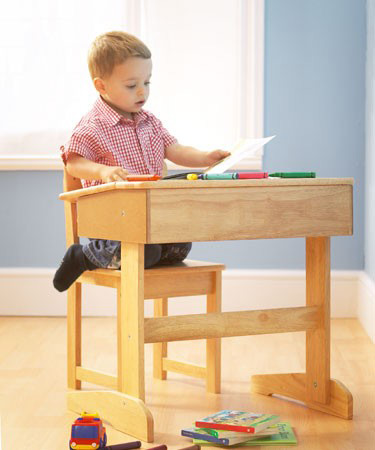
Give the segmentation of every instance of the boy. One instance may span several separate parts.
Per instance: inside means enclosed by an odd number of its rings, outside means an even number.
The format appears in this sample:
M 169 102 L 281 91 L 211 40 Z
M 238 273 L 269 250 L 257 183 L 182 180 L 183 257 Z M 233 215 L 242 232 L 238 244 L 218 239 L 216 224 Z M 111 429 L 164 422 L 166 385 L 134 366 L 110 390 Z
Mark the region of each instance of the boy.
M 149 87 L 152 68 L 151 51 L 136 37 L 124 32 L 109 32 L 96 38 L 89 52 L 88 61 L 89 70 L 96 90 L 100 95 L 91 111 L 83 117 L 74 130 L 67 147 L 61 147 L 63 160 L 69 173 L 73 176 L 81 179 L 82 186 L 86 187 L 108 182 L 125 180 L 128 173 L 162 175 L 163 161 L 166 158 L 180 165 L 191 167 L 202 167 L 209 166 L 230 154 L 221 150 L 205 152 L 179 144 L 168 132 L 154 115 L 142 109 L 149 96 Z M 90 239 L 89 244 L 83 246 L 78 244 L 72 245 L 67 251 L 53 281 L 55 288 L 61 292 L 65 290 L 86 270 L 93 270 L 99 267 L 106 268 L 120 268 L 120 243 L 116 241 Z M 186 257 L 191 248 L 191 243 L 180 243 L 176 244 L 145 244 L 145 268 L 158 264 L 170 264 L 181 261 Z

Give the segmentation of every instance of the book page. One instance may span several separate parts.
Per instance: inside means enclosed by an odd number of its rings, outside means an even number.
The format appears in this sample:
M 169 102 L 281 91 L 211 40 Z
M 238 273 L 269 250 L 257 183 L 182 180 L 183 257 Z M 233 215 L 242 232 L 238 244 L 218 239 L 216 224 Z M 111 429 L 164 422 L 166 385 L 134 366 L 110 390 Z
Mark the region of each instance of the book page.
M 209 174 L 219 174 L 224 172 L 238 162 L 247 157 L 255 156 L 257 151 L 276 136 L 272 136 L 270 137 L 254 139 L 250 138 L 240 140 L 231 151 L 231 155 L 218 162 L 214 164 L 204 171 L 204 173 Z

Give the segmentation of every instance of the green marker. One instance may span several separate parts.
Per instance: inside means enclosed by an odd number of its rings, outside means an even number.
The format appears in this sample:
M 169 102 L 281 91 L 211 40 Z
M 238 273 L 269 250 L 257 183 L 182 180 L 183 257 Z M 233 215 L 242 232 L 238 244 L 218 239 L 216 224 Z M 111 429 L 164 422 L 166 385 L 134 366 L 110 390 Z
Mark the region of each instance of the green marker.
M 316 173 L 314 172 L 275 172 L 277 173 L 273 173 L 269 174 L 269 177 L 292 178 L 314 178 L 316 177 Z

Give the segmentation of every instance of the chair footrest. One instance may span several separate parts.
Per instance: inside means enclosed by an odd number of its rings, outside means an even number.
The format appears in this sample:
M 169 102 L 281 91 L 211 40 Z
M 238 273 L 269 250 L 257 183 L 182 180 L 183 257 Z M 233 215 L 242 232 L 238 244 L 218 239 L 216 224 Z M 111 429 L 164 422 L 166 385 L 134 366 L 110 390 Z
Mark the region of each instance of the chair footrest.
M 116 376 L 102 372 L 90 369 L 85 368 L 77 365 L 76 370 L 76 375 L 77 379 L 94 384 L 111 388 L 117 390 L 118 380 Z
M 163 363 L 162 365 L 164 370 L 172 372 L 179 373 L 193 377 L 205 379 L 206 377 L 207 371 L 205 367 L 182 362 L 173 360 L 167 358 L 163 358 Z

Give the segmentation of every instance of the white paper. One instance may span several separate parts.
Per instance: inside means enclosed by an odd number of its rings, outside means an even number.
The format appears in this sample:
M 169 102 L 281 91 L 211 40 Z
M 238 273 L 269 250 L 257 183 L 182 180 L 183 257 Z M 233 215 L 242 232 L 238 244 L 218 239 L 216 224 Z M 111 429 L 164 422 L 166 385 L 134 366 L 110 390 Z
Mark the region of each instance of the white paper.
M 209 174 L 219 174 L 224 172 L 238 162 L 247 157 L 255 157 L 262 147 L 276 136 L 272 136 L 270 137 L 255 139 L 248 138 L 240 140 L 234 147 L 231 151 L 231 155 L 222 160 L 206 169 L 204 173 Z

